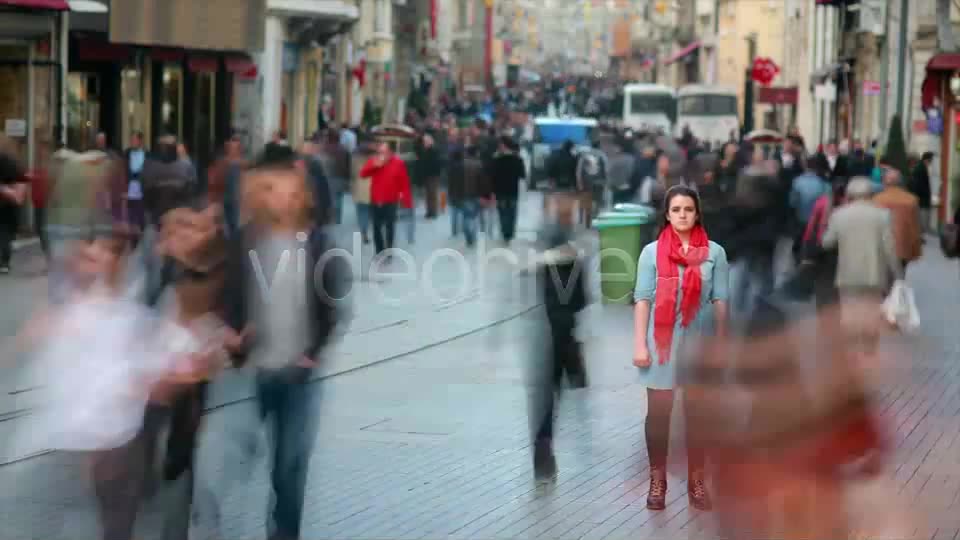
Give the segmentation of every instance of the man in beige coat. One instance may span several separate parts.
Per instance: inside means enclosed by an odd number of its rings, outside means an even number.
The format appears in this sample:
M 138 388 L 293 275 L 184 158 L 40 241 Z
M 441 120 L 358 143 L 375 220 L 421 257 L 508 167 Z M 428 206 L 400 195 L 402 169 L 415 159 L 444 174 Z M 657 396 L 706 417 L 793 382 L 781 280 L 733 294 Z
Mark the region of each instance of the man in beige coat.
M 920 215 L 919 199 L 904 188 L 901 173 L 895 169 L 889 167 L 883 175 L 884 189 L 874 197 L 874 204 L 889 211 L 891 215 L 894 239 L 896 248 L 896 254 L 905 270 L 909 263 L 919 259 L 922 254 L 922 228 Z

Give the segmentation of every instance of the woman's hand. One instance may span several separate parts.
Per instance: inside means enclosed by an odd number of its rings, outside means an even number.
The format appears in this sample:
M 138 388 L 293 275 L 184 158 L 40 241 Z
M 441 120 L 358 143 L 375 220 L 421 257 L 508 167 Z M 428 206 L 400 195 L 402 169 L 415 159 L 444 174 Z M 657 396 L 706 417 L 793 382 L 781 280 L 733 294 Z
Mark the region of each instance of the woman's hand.
M 633 361 L 633 365 L 639 368 L 646 368 L 650 367 L 651 363 L 651 358 L 649 350 L 646 346 L 639 346 L 635 349 Z

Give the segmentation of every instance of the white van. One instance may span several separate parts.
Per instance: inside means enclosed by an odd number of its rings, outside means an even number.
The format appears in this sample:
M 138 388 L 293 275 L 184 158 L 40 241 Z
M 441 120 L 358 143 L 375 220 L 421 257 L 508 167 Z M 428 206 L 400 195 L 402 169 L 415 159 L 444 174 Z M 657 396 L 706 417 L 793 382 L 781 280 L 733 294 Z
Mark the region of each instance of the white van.
M 677 103 L 677 121 L 675 134 L 678 138 L 682 136 L 684 128 L 688 126 L 694 137 L 701 141 L 719 145 L 729 141 L 731 133 L 738 134 L 740 127 L 737 92 L 733 88 L 711 85 L 689 85 L 679 89 Z
M 623 126 L 638 131 L 661 132 L 666 135 L 671 135 L 674 131 L 676 116 L 676 93 L 674 89 L 667 86 L 656 84 L 639 83 L 624 85 L 623 102 Z

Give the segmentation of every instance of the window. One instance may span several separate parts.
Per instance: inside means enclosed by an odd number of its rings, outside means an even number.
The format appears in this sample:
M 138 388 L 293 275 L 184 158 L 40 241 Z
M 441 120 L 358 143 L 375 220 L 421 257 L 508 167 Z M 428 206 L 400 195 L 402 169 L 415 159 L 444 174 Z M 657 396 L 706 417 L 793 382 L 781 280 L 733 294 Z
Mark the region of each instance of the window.
M 471 2 L 468 0 L 461 0 L 458 5 L 458 30 L 467 30 L 470 26 L 470 16 Z
M 629 104 L 629 114 L 666 114 L 670 119 L 672 123 L 675 119 L 675 109 L 673 97 L 667 94 L 631 93 Z
M 374 34 L 386 34 L 390 33 L 390 0 L 374 0 L 375 4 L 374 9 Z
M 680 98 L 679 105 L 680 114 L 685 115 L 717 116 L 724 115 L 737 115 L 737 98 L 733 96 L 713 95 L 695 95 Z
M 162 80 L 161 129 L 161 134 L 172 134 L 178 137 L 182 137 L 182 95 L 183 73 L 181 67 L 168 65 L 163 68 L 162 75 Z

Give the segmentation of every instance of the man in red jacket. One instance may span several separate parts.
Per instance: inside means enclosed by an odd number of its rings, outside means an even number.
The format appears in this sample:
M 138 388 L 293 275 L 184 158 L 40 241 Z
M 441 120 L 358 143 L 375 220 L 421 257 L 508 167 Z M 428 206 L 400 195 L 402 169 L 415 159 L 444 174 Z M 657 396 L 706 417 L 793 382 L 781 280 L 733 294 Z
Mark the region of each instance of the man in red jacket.
M 371 200 L 375 249 L 378 254 L 393 247 L 398 204 L 402 204 L 404 208 L 412 208 L 413 199 L 408 171 L 405 162 L 395 155 L 392 143 L 382 142 L 378 144 L 376 154 L 365 163 L 358 176 L 371 178 Z

